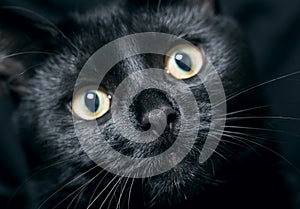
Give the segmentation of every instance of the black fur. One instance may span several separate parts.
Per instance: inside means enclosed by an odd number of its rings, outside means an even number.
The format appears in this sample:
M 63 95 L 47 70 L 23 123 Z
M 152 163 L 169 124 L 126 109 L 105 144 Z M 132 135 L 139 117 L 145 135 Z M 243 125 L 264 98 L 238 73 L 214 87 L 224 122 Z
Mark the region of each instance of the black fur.
M 7 59 L 0 63 L 0 69 L 11 90 L 20 94 L 20 88 L 14 88 L 13 76 L 36 64 L 42 64 L 24 73 L 22 82 L 18 82 L 27 93 L 22 96 L 16 116 L 19 131 L 28 154 L 28 160 L 33 170 L 48 167 L 32 178 L 32 185 L 35 199 L 32 208 L 54 208 L 57 204 L 57 208 L 86 208 L 94 191 L 96 196 L 108 185 L 108 187 L 90 208 L 99 208 L 119 178 L 109 185 L 114 176 L 104 171 L 97 177 L 71 202 L 77 193 L 71 194 L 90 180 L 102 170 L 98 167 L 90 171 L 95 165 L 86 155 L 80 146 L 74 131 L 72 116 L 68 107 L 79 71 L 90 56 L 99 48 L 111 41 L 129 34 L 145 32 L 162 32 L 179 36 L 204 49 L 206 57 L 217 70 L 221 78 L 228 98 L 256 83 L 252 58 L 236 24 L 228 18 L 214 13 L 208 1 L 198 1 L 164 1 L 158 2 L 132 1 L 98 8 L 84 15 L 71 15 L 60 27 L 66 38 L 48 23 L 43 22 L 38 24 L 29 19 L 28 27 L 20 28 L 20 21 L 25 22 L 19 15 L 7 13 L 11 23 L 0 31 L 5 36 L 1 40 L 1 53 L 8 54 L 18 51 L 38 50 L 52 52 L 41 57 L 27 55 L 27 59 L 12 57 L 9 61 L 21 66 L 7 74 Z M 198 124 L 201 128 L 195 147 L 181 163 L 169 172 L 147 179 L 128 180 L 125 186 L 126 179 L 121 179 L 120 186 L 116 190 L 116 196 L 110 203 L 111 195 L 102 208 L 116 208 L 120 192 L 125 191 L 120 202 L 122 208 L 127 208 L 128 194 L 132 184 L 129 208 L 242 208 L 246 209 L 289 208 L 288 195 L 278 171 L 277 159 L 270 150 L 276 151 L 276 144 L 259 137 L 259 131 L 255 129 L 268 127 L 264 120 L 252 119 L 228 120 L 221 143 L 212 157 L 203 166 L 197 162 L 201 146 L 210 124 L 210 107 L 207 93 L 199 79 L 193 78 L 186 81 L 196 97 L 203 120 Z M 98 120 L 100 134 L 96 135 L 90 130 L 84 130 L 86 139 L 92 142 L 95 152 L 104 152 L 98 142 L 99 138 L 108 140 L 117 150 L 126 153 L 129 149 L 132 155 L 152 155 L 160 152 L 170 145 L 163 142 L 157 142 L 148 147 L 130 143 L 124 140 L 116 130 L 109 114 Z M 158 55 L 142 55 L 127 59 L 117 64 L 106 76 L 101 85 L 103 89 L 112 94 L 120 82 L 131 73 L 149 67 L 164 68 L 163 57 Z M 176 103 L 166 97 L 165 93 L 155 90 L 148 90 L 137 97 L 130 111 L 137 116 L 132 119 L 135 124 L 139 124 L 142 116 L 152 109 L 163 106 L 167 106 L 175 110 L 177 119 L 180 115 L 176 108 Z M 263 104 L 262 94 L 254 89 L 239 95 L 227 102 L 228 113 L 257 107 Z M 233 114 L 234 118 L 267 115 L 260 109 Z M 168 127 L 162 136 L 172 141 L 178 130 L 176 126 L 172 129 Z M 234 128 L 234 126 L 254 128 L 252 129 Z M 140 77 L 138 83 L 148 78 Z M 23 44 L 25 36 L 30 38 Z M 12 37 L 14 45 L 9 44 Z M 65 183 L 67 186 L 59 190 Z

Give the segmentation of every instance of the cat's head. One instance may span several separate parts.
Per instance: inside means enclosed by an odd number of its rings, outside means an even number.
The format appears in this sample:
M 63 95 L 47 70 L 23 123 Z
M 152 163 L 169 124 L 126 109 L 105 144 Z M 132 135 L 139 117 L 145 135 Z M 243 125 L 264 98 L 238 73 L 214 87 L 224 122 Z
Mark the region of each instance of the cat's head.
M 212 68 L 221 79 L 225 94 L 230 95 L 249 85 L 252 78 L 251 59 L 239 30 L 233 21 L 216 13 L 213 1 L 203 0 L 185 0 L 183 1 L 126 1 L 117 6 L 100 7 L 83 15 L 72 15 L 63 22 L 59 29 L 44 21 L 40 22 L 26 21 L 18 15 L 7 13 L 5 18 L 11 18 L 8 25 L 2 18 L 0 24 L 5 26 L 0 32 L 0 53 L 4 55 L 0 64 L 0 71 L 9 83 L 9 88 L 21 98 L 17 116 L 18 124 L 25 142 L 30 144 L 36 162 L 42 164 L 66 160 L 66 164 L 58 169 L 59 182 L 65 182 L 95 166 L 78 139 L 78 133 L 91 153 L 97 156 L 104 156 L 108 162 L 113 158 L 103 144 L 103 140 L 109 143 L 112 148 L 124 155 L 142 159 L 155 156 L 166 151 L 177 139 L 184 116 L 176 99 L 162 89 L 176 88 L 177 97 L 185 97 L 182 85 L 189 88 L 198 107 L 199 121 L 188 121 L 188 126 L 199 129 L 194 146 L 182 161 L 170 170 L 159 175 L 147 178 L 143 182 L 143 192 L 146 199 L 156 202 L 176 202 L 201 192 L 206 185 L 217 182 L 218 173 L 222 173 L 225 162 L 224 155 L 227 144 L 222 144 L 208 161 L 199 164 L 200 151 L 211 127 L 212 107 L 208 91 L 202 81 L 210 82 L 211 77 L 203 68 Z M 128 35 L 148 32 L 156 32 L 181 37 L 168 40 L 169 49 L 165 51 L 165 55 L 148 53 L 129 57 L 115 64 L 108 72 L 96 88 L 97 80 L 83 79 L 78 82 L 78 76 L 90 57 L 98 50 L 110 42 Z M 122 101 L 127 99 L 134 91 L 134 87 L 145 83 L 154 82 L 155 75 L 144 73 L 129 79 L 133 84 L 115 98 L 115 93 L 122 81 L 135 73 L 149 70 L 149 68 L 161 69 L 159 80 L 156 84 L 160 89 L 150 88 L 140 92 L 134 96 L 127 110 L 121 109 Z M 120 127 L 128 125 L 140 132 L 161 130 L 162 120 L 166 125 L 155 141 L 148 143 L 138 143 L 130 140 L 130 129 L 126 130 L 129 138 L 125 138 L 121 133 Z M 121 55 L 141 48 L 141 42 L 131 43 L 121 42 L 119 49 L 115 44 L 114 52 Z M 123 111 L 129 116 L 129 124 L 112 119 L 112 103 L 116 104 L 114 111 Z M 249 105 L 247 98 L 228 104 L 228 110 L 232 111 Z M 97 130 L 89 126 L 75 132 L 74 119 L 76 124 L 86 123 L 91 120 L 97 123 Z M 99 62 L 94 69 L 94 74 L 104 74 Z M 84 182 L 92 178 L 88 173 L 79 178 Z M 176 160 L 177 154 L 172 152 L 173 158 L 169 159 L 170 163 Z M 214 136 L 218 137 L 222 133 L 215 129 Z M 158 162 L 148 165 L 156 168 Z M 217 94 L 222 89 L 214 89 Z M 114 55 L 106 54 L 108 59 Z M 180 41 L 182 38 L 190 43 Z M 187 145 L 183 142 L 182 147 Z

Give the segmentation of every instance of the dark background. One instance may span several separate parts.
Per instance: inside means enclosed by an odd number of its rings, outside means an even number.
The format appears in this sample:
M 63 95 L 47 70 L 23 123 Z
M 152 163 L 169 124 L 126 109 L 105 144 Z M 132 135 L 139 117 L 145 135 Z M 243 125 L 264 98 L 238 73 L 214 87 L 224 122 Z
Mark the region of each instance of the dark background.
M 272 80 L 291 73 L 300 71 L 300 0 L 294 0 L 285 1 L 279 0 L 220 0 L 221 8 L 222 13 L 229 15 L 236 19 L 244 31 L 256 58 L 257 72 L 261 82 Z M 300 175 L 296 168 L 300 169 L 300 92 L 300 77 L 298 74 L 272 82 L 264 86 L 262 90 L 267 92 L 267 103 L 271 106 L 272 116 L 290 117 L 299 119 L 278 119 L 273 121 L 274 129 L 283 132 L 276 134 L 280 142 L 280 148 L 284 159 L 288 169 L 287 173 L 290 177 L 290 181 L 296 188 L 300 186 L 299 181 Z M 11 115 L 15 107 L 13 103 L 8 96 L 0 92 L 0 202 L 9 197 L 14 193 L 17 186 L 26 179 L 27 175 L 26 163 L 22 151 L 17 142 L 15 134 L 10 121 Z M 83 11 L 94 7 L 98 0 L 48 0 L 44 1 L 36 0 L 1 0 L 0 6 L 7 5 L 24 7 L 36 11 L 54 22 L 58 22 L 63 15 L 70 11 Z M 26 186 L 21 189 L 20 194 L 28 194 Z M 100 0 L 103 5 L 104 1 Z

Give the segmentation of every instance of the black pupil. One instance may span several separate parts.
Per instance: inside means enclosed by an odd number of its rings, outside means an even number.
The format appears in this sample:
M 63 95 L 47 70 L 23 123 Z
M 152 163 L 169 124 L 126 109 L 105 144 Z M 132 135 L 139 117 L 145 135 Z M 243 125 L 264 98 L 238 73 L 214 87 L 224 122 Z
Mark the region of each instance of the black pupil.
M 192 62 L 190 58 L 186 53 L 182 52 L 177 52 L 175 55 L 176 64 L 183 70 L 187 72 L 190 72 L 191 70 Z
M 85 98 L 85 104 L 88 109 L 93 113 L 97 112 L 98 109 L 100 105 L 100 100 L 97 94 L 91 91 L 88 91 L 86 94 L 84 100 Z

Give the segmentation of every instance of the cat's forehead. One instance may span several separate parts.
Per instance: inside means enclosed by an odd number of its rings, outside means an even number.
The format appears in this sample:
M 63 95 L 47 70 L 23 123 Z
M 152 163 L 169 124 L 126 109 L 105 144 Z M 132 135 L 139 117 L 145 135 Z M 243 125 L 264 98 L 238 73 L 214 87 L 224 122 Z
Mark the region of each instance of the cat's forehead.
M 200 13 L 198 8 L 184 7 L 179 6 L 175 8 L 169 8 L 156 12 L 144 10 L 139 10 L 129 14 L 125 12 L 112 12 L 104 16 L 95 14 L 81 19 L 77 17 L 77 22 L 74 29 L 71 34 L 70 39 L 75 46 L 63 51 L 56 59 L 51 59 L 46 68 L 49 76 L 53 76 L 54 72 L 58 82 L 63 84 L 70 83 L 71 87 L 74 83 L 83 66 L 95 52 L 110 42 L 128 35 L 146 32 L 160 32 L 177 36 L 186 39 L 194 44 L 202 45 L 201 41 L 206 41 L 205 51 L 211 62 L 216 62 L 224 67 L 217 69 L 220 71 L 226 70 L 238 51 L 234 43 L 239 37 L 235 25 L 219 19 L 221 18 L 207 16 Z M 126 75 L 127 71 L 132 69 L 148 67 L 147 64 L 151 65 L 151 59 L 146 60 L 146 62 L 136 58 L 132 58 L 129 62 L 125 60 L 125 65 L 119 67 L 120 75 Z M 162 61 L 160 65 L 150 66 L 159 68 L 164 67 Z M 117 49 L 118 53 L 123 53 L 121 48 Z M 230 51 L 230 56 L 223 56 Z M 48 76 L 41 76 L 42 79 Z M 65 82 L 67 79 L 72 81 Z M 230 32 L 235 30 L 235 33 Z
M 75 33 L 74 39 L 80 44 L 85 45 L 82 47 L 90 47 L 86 44 L 89 44 L 99 48 L 109 42 L 121 37 L 135 33 L 152 32 L 162 32 L 182 37 L 190 35 L 194 33 L 198 35 L 208 30 L 213 30 L 212 23 L 214 22 L 214 18 L 206 15 L 200 12 L 199 8 L 179 6 L 175 7 L 168 7 L 156 12 L 144 9 L 145 10 L 138 10 L 133 12 L 121 11 L 108 13 L 104 16 L 99 12 L 89 16 L 88 18 L 84 17 L 77 17 L 75 27 L 80 29 L 79 33 Z

